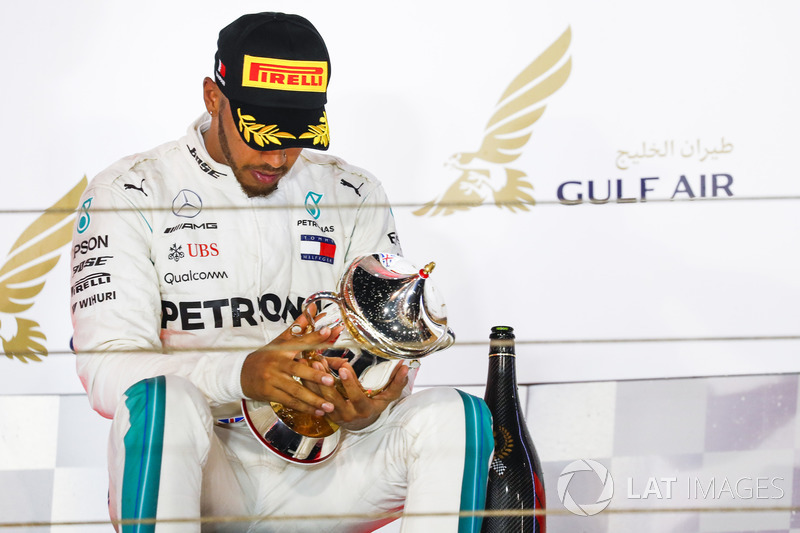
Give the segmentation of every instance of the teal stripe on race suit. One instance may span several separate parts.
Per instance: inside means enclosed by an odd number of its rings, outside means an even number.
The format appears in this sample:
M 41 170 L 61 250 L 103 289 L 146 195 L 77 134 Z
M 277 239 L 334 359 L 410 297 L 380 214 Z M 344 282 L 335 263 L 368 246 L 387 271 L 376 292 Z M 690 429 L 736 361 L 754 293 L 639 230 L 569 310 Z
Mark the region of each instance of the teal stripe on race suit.
M 493 450 L 494 444 L 491 413 L 483 400 L 458 390 L 464 404 L 466 437 L 465 448 L 465 459 L 462 483 L 461 504 L 460 511 L 480 511 L 484 510 L 487 486 L 489 461 Z M 465 516 L 459 518 L 458 533 L 479 533 L 483 517 L 478 516 Z
M 163 375 L 138 382 L 126 391 L 127 398 L 125 404 L 129 412 L 130 428 L 124 437 L 125 455 L 125 463 L 122 486 L 121 519 L 126 520 L 144 520 L 156 518 L 163 447 L 165 402 L 165 379 Z M 122 533 L 151 533 L 155 531 L 155 523 L 123 525 Z

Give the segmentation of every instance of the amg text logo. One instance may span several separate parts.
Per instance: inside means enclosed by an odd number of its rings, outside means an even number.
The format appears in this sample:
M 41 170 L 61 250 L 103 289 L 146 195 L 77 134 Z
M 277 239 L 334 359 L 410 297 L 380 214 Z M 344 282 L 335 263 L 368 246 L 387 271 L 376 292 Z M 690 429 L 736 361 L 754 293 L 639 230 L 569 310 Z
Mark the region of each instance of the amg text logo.
M 182 223 L 164 230 L 164 233 L 167 234 L 183 229 L 218 229 L 217 223 L 211 222 L 200 224 L 186 223 Z

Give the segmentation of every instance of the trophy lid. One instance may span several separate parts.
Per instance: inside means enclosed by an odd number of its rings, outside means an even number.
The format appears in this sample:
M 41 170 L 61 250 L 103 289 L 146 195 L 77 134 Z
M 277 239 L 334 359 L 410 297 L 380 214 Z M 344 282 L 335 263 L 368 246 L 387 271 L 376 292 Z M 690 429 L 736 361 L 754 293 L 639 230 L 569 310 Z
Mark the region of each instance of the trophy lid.
M 390 254 L 372 254 L 354 260 L 341 280 L 340 292 L 349 332 L 360 342 L 369 345 L 368 349 L 386 357 L 395 358 L 416 359 L 452 345 L 455 337 L 447 325 L 445 304 L 427 280 L 436 265 L 432 262 L 421 269 L 415 269 L 401 257 Z

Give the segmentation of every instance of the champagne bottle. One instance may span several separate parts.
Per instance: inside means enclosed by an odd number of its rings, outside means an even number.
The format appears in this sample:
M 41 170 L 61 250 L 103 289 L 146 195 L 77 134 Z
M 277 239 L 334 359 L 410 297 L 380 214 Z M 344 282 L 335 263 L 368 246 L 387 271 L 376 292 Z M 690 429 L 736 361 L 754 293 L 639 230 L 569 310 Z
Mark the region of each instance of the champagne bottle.
M 493 427 L 495 443 L 494 457 L 490 466 L 487 489 L 486 510 L 528 511 L 545 509 L 545 494 L 540 461 L 529 433 L 520 404 L 516 379 L 514 334 L 511 326 L 494 326 L 490 335 L 489 364 L 485 400 L 493 416 Z M 482 525 L 481 533 L 546 533 L 545 515 L 531 516 L 485 516 Z

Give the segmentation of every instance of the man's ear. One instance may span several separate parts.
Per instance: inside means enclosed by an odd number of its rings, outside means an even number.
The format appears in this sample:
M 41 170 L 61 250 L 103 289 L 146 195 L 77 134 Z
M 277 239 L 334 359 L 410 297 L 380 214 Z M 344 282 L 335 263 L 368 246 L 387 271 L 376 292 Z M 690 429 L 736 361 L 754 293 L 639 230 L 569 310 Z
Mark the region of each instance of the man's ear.
M 203 81 L 203 95 L 206 108 L 210 115 L 214 116 L 218 116 L 223 95 L 217 85 L 211 78 L 207 77 Z

